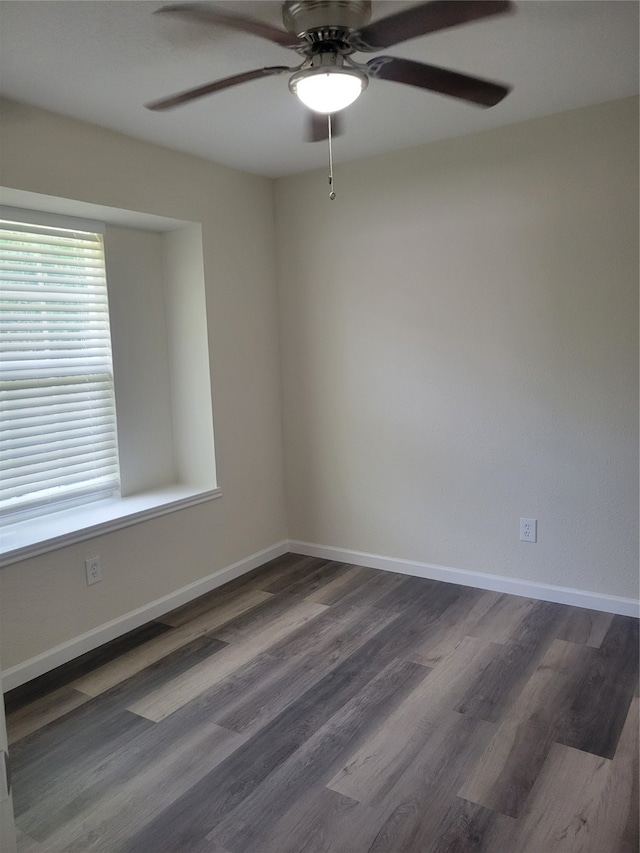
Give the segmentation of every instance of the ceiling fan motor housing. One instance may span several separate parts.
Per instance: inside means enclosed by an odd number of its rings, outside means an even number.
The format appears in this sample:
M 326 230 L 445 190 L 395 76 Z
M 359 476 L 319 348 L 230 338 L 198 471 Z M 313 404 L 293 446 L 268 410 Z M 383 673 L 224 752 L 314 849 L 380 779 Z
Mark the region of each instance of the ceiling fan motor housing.
M 315 30 L 357 30 L 361 28 L 371 19 L 371 0 L 288 0 L 283 5 L 283 22 L 286 29 L 301 38 Z

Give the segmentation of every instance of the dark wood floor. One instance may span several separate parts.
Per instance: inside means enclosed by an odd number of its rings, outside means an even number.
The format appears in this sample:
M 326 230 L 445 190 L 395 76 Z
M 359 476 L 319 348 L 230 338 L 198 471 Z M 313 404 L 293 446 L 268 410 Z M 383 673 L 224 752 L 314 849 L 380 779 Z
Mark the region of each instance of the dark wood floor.
M 289 554 L 106 647 L 6 695 L 14 779 L 14 800 L 21 851 L 127 853 L 476 853 L 630 853 L 638 849 L 638 621 L 633 619 Z

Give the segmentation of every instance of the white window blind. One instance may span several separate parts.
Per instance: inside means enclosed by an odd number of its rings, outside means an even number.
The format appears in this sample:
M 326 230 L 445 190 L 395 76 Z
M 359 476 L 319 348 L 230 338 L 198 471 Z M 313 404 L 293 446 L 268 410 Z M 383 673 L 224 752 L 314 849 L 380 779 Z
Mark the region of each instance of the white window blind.
M 101 234 L 6 221 L 0 221 L 0 514 L 46 507 L 53 509 L 62 501 L 111 493 L 119 488 L 115 405 L 103 239 Z

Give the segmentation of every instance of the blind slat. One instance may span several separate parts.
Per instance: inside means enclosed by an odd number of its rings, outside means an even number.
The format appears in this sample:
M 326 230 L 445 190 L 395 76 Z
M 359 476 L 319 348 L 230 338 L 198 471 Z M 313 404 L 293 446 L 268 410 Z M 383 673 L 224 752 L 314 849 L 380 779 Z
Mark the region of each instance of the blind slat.
M 60 488 L 45 489 L 15 498 L 10 498 L 5 501 L 5 514 L 17 511 L 23 513 L 29 510 L 42 511 L 51 508 L 59 508 L 64 506 L 64 502 L 75 501 L 87 495 L 92 499 L 98 496 L 109 496 L 118 485 L 117 480 L 113 482 L 109 480 L 105 482 L 89 482 L 81 484 L 64 484 L 64 498 L 60 498 Z
M 71 427 L 53 432 L 40 439 L 40 445 L 41 449 L 75 445 L 83 442 L 87 444 L 87 439 L 93 439 L 96 435 L 100 436 L 108 419 L 96 419 L 96 423 L 86 424 L 82 423 L 77 427 Z M 15 431 L 13 435 L 9 433 L 2 436 L 2 445 L 4 449 L 0 451 L 0 458 L 23 446 L 28 446 L 31 442 L 31 434 L 26 431 Z
M 90 413 L 101 407 L 111 411 L 111 396 L 110 389 L 92 391 L 79 397 L 70 398 L 63 395 L 50 395 L 39 397 L 35 397 L 29 409 L 30 413 L 29 417 L 63 414 L 67 413 L 71 414 L 86 411 Z M 12 398 L 0 401 L 0 430 L 8 424 L 25 417 L 25 409 L 21 397 Z
M 86 302 L 106 303 L 106 296 L 103 292 L 100 278 L 91 276 L 84 273 L 60 273 L 52 274 L 45 272 L 30 273 L 25 271 L 8 275 L 0 275 L 0 297 L 6 301 L 55 301 L 58 297 L 63 296 L 69 301 L 80 300 Z M 37 288 L 32 286 L 37 282 Z
M 42 357 L 43 353 L 30 353 L 22 359 L 5 359 L 0 353 L 0 369 L 3 380 L 7 380 L 11 375 L 14 380 L 27 373 L 39 378 L 45 378 L 54 373 L 61 376 L 69 374 L 81 375 L 81 368 L 78 364 L 79 359 L 74 358 L 71 352 L 66 359 L 64 352 L 56 356 Z M 96 357 L 83 353 L 83 368 L 93 370 L 97 367 L 104 367 L 104 357 Z
M 93 441 L 88 449 L 86 443 L 70 444 L 66 447 L 33 453 L 28 457 L 16 457 L 9 462 L 2 459 L 3 478 L 9 485 L 13 478 L 22 478 L 28 476 L 37 475 L 52 468 L 62 469 L 83 468 L 93 466 L 95 470 L 99 470 L 104 462 L 109 465 L 113 457 L 115 442 L 104 441 L 100 442 Z M 74 459 L 74 466 L 69 463 L 70 457 Z M 74 453 L 67 453 L 71 449 Z
M 84 266 L 102 269 L 102 253 L 100 249 L 62 248 L 56 246 L 9 243 L 4 240 L 0 250 L 0 261 L 9 268 L 13 266 L 20 268 L 24 266 L 49 266 L 53 265 L 62 268 L 66 266 Z
M 46 437 L 39 440 L 43 442 L 48 442 L 66 434 L 68 430 L 64 427 L 60 427 L 60 414 L 52 414 L 47 417 L 31 418 L 20 418 L 9 422 L 9 428 L 3 428 L 0 440 L 7 445 L 25 440 L 33 440 L 33 438 L 46 433 Z M 76 419 L 77 429 L 82 429 L 94 434 L 100 435 L 101 431 L 112 428 L 115 423 L 111 410 L 105 406 L 97 412 L 97 416 L 90 419 Z
M 107 310 L 106 302 L 102 305 L 95 304 L 93 312 L 90 310 L 93 303 L 84 304 L 85 300 L 67 298 L 63 301 L 57 302 L 41 300 L 35 301 L 31 304 L 26 301 L 20 302 L 16 300 L 7 301 L 2 304 L 2 310 L 6 309 L 16 315 L 16 320 L 37 321 L 42 323 L 48 320 L 47 314 L 51 315 L 50 321 L 61 323 L 65 322 L 80 323 L 98 319 L 93 315 L 104 316 Z M 80 311 L 86 312 L 81 316 L 77 316 Z
M 26 466 L 20 474 L 18 469 L 8 469 L 8 475 L 3 477 L 3 486 L 9 489 L 14 489 L 23 485 L 35 483 L 39 485 L 43 480 L 43 473 L 52 469 L 56 472 L 55 483 L 59 483 L 62 476 L 74 476 L 88 472 L 91 479 L 101 475 L 103 471 L 111 471 L 114 465 L 113 456 L 109 450 L 96 452 L 94 459 L 88 456 L 72 460 L 68 458 L 62 463 L 58 460 L 52 460 L 41 465 Z
M 5 345 L 0 345 L 0 369 L 5 370 L 9 369 L 13 363 L 18 370 L 23 362 L 28 362 L 32 365 L 47 362 L 51 364 L 59 360 L 72 359 L 77 362 L 77 355 L 81 355 L 85 364 L 104 364 L 104 359 L 110 355 L 110 347 L 105 347 L 103 343 L 99 342 L 94 346 L 88 346 L 82 341 L 78 341 L 75 346 L 70 346 L 71 342 L 57 342 L 41 340 L 38 349 L 21 344 Z M 41 358 L 45 354 L 45 359 Z
M 60 228 L 45 228 L 26 223 L 5 223 L 3 229 L 3 238 L 10 244 L 16 243 L 37 248 L 31 250 L 38 251 L 40 246 L 58 246 L 67 250 L 87 248 L 102 253 L 102 236 L 88 232 L 76 232 Z
M 35 345 L 45 345 L 49 347 L 60 344 L 65 344 L 71 347 L 80 346 L 89 338 L 85 331 L 70 331 L 56 330 L 54 331 L 37 331 L 29 335 L 24 332 L 4 334 L 0 342 L 0 349 L 4 350 L 24 348 L 30 349 Z M 109 344 L 109 337 L 107 331 L 103 330 L 91 335 L 90 339 L 100 345 Z
M 0 391 L 0 409 L 7 412 L 15 408 L 21 408 L 23 404 L 23 399 L 28 396 L 32 401 L 32 406 L 38 405 L 45 408 L 50 405 L 71 404 L 77 399 L 82 403 L 109 398 L 111 391 L 111 383 L 105 382 L 98 384 L 85 385 L 78 383 L 79 390 L 71 395 L 66 388 L 38 387 L 6 390 Z M 22 385 L 34 384 L 26 382 Z M 10 383 L 0 383 L 0 385 L 5 385 Z
M 2 286 L 2 294 L 7 293 L 9 298 L 18 298 L 11 296 L 11 291 L 6 285 L 15 285 L 19 288 L 20 284 L 38 284 L 39 286 L 34 292 L 39 295 L 41 285 L 44 291 L 47 283 L 58 285 L 58 292 L 78 297 L 82 296 L 81 289 L 85 286 L 96 290 L 101 280 L 97 270 L 95 275 L 89 274 L 85 271 L 44 270 L 33 274 L 15 269 L 9 273 L 4 272 L 0 279 Z M 22 291 L 16 290 L 16 294 L 21 291 L 23 300 L 27 292 L 26 288 Z
M 111 489 L 116 488 L 119 482 L 117 465 L 114 466 L 103 474 L 96 475 L 90 471 L 83 470 L 59 476 L 50 486 L 37 489 L 35 482 L 24 483 L 10 488 L 3 489 L 3 497 L 8 499 L 32 495 L 37 491 L 46 492 L 50 495 L 57 492 L 59 501 L 68 500 L 72 490 L 67 487 L 80 487 L 85 494 L 89 494 L 94 491 L 104 491 L 106 485 L 109 485 Z M 17 508 L 14 501 L 13 511 Z

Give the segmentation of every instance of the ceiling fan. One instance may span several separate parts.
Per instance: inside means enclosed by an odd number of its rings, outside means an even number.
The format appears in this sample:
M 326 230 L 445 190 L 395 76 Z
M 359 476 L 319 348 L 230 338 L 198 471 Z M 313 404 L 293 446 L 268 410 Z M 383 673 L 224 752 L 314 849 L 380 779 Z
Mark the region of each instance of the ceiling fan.
M 161 7 L 157 12 L 256 35 L 280 46 L 294 50 L 303 58 L 298 66 L 275 66 L 260 68 L 215 81 L 147 104 L 149 110 L 166 110 L 227 88 L 266 76 L 290 74 L 289 88 L 312 111 L 309 140 L 327 139 L 326 115 L 331 116 L 355 101 L 372 78 L 407 84 L 489 108 L 503 99 L 510 90 L 509 86 L 407 59 L 383 55 L 362 63 L 352 58 L 355 52 L 375 52 L 419 36 L 510 11 L 514 4 L 508 0 L 434 0 L 407 8 L 370 23 L 371 7 L 369 0 L 285 0 L 282 9 L 284 29 L 203 3 L 184 3 Z

